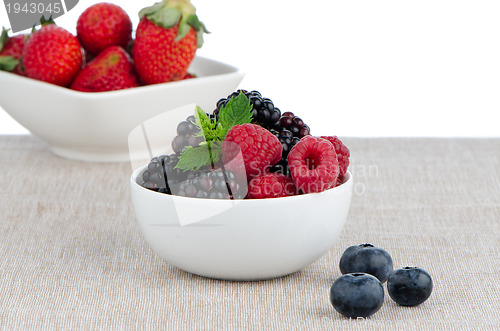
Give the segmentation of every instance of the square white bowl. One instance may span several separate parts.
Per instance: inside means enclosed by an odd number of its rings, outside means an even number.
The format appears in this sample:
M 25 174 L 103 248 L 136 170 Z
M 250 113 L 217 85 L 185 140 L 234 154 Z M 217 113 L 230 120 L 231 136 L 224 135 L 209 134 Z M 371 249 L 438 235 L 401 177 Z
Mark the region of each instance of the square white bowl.
M 6 72 L 0 71 L 0 106 L 13 118 L 33 134 L 46 142 L 54 154 L 66 158 L 94 162 L 124 162 L 129 160 L 128 135 L 137 126 L 144 121 L 168 110 L 188 104 L 195 103 L 209 113 L 215 108 L 217 100 L 225 97 L 236 89 L 244 76 L 243 72 L 233 66 L 196 55 L 188 71 L 197 76 L 197 78 L 108 92 L 90 93 L 77 91 Z

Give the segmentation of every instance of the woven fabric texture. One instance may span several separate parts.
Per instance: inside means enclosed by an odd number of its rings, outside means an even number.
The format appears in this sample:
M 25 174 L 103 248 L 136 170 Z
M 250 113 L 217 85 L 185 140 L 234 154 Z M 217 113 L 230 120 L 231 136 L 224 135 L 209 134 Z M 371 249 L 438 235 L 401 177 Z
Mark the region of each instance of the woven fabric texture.
M 44 143 L 30 136 L 0 136 L 0 329 L 114 329 L 325 330 L 339 328 L 347 330 L 500 329 L 500 139 L 345 138 L 352 155 L 350 168 L 355 181 L 351 211 L 340 238 L 325 256 L 300 272 L 279 279 L 257 282 L 232 282 L 208 279 L 183 272 L 161 260 L 148 246 L 141 235 L 130 202 L 128 182 L 131 169 L 129 164 L 95 164 L 62 159 L 51 154 Z M 428 301 L 416 307 L 399 307 L 386 295 L 383 307 L 369 319 L 350 320 L 337 313 L 328 302 L 329 287 L 340 274 L 338 263 L 344 248 L 366 242 L 385 248 L 392 256 L 395 267 L 418 266 L 427 270 L 434 279 L 434 290 Z

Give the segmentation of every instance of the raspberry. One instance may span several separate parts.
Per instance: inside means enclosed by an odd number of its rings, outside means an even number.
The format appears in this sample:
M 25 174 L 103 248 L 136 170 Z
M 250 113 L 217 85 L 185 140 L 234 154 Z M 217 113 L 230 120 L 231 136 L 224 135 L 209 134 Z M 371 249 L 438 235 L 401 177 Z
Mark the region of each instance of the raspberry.
M 222 148 L 223 161 L 225 165 L 237 157 L 241 150 L 242 160 L 245 167 L 246 175 L 248 179 L 264 173 L 273 165 L 277 163 L 281 158 L 282 150 L 282 146 L 279 140 L 274 135 L 264 128 L 255 124 L 234 125 L 227 134 L 223 143 Z M 236 169 L 230 169 L 238 173 Z
M 335 186 L 339 173 L 339 166 L 335 149 L 331 143 L 324 139 L 312 136 L 305 136 L 293 147 L 288 156 L 288 162 L 292 178 L 296 187 L 305 193 L 320 192 Z
M 274 198 L 280 197 L 291 196 L 296 194 L 296 189 L 291 178 L 279 173 L 266 173 L 255 177 L 249 182 L 248 187 L 248 193 L 247 198 L 251 199 Z
M 340 179 L 343 177 L 346 172 L 349 165 L 349 163 L 350 151 L 337 136 L 320 136 L 320 138 L 326 139 L 332 143 L 335 149 L 340 169 L 339 178 Z

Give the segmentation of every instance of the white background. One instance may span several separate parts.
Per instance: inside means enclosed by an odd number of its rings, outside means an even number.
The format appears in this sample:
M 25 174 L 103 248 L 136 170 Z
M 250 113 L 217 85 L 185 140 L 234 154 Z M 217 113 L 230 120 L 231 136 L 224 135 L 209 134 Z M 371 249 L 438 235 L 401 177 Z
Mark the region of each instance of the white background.
M 270 0 L 238 1 L 234 0 L 193 0 L 200 18 L 211 32 L 198 54 L 235 65 L 247 73 L 240 87 L 258 90 L 273 100 L 282 111 L 292 111 L 310 125 L 313 134 L 335 134 L 341 136 L 500 136 L 498 116 L 500 108 L 500 1 L 496 0 L 424 0 L 414 1 L 400 0 L 288 1 Z M 74 33 L 78 15 L 89 6 L 100 1 L 80 0 L 79 4 L 67 14 L 57 19 L 56 23 Z M 156 1 L 115 1 L 110 1 L 117 4 L 128 12 L 135 26 L 138 22 L 138 10 Z M 23 133 L 27 132 L 0 108 L 0 133 Z M 4 6 L 0 8 L 0 25 L 9 26 Z

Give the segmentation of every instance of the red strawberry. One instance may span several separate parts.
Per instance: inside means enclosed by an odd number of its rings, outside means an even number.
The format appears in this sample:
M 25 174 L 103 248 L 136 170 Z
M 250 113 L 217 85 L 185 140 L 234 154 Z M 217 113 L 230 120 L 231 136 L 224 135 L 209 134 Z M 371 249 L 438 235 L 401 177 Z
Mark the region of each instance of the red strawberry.
M 189 79 L 196 78 L 196 75 L 189 73 L 188 73 L 184 76 L 183 80 Z
M 116 5 L 109 3 L 98 3 L 86 9 L 79 17 L 77 23 L 77 36 L 84 48 L 91 54 L 96 55 L 105 49 L 110 46 L 117 45 L 125 48 L 131 39 L 132 25 L 130 18 L 122 8 Z
M 54 24 L 44 25 L 32 34 L 25 45 L 22 56 L 22 62 L 26 76 L 50 83 L 62 86 L 68 86 L 80 69 L 82 64 L 82 53 L 81 46 L 77 38 L 65 29 Z
M 25 34 L 21 34 L 10 37 L 8 35 L 8 31 L 3 27 L 0 37 L 0 70 L 11 71 L 18 74 L 23 75 L 20 64 L 20 60 L 25 43 L 28 36 Z
M 138 13 L 141 20 L 137 28 L 132 53 L 138 75 L 144 84 L 154 84 L 183 79 L 187 75 L 187 70 L 195 55 L 197 48 L 202 46 L 203 40 L 203 34 L 208 32 L 196 15 L 196 10 L 189 0 L 164 0 L 150 7 L 145 8 Z
M 71 89 L 86 92 L 99 92 L 123 89 L 139 86 L 138 78 L 135 73 L 131 58 L 125 50 L 119 46 L 111 46 L 103 51 L 83 68 L 78 74 L 71 85 Z

